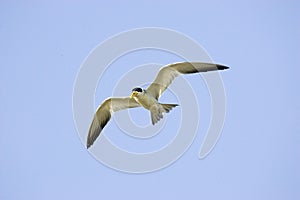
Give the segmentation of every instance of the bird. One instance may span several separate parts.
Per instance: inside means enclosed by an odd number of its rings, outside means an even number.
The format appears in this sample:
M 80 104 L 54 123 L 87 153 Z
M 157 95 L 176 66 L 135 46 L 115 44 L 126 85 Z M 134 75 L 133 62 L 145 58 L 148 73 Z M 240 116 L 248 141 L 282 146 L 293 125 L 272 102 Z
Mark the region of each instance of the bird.
M 142 107 L 150 111 L 151 121 L 154 126 L 159 120 L 163 118 L 164 113 L 168 113 L 179 104 L 166 104 L 158 102 L 159 98 L 177 76 L 184 74 L 190 74 L 204 72 L 223 70 L 228 69 L 229 67 L 219 64 L 199 62 L 179 62 L 166 65 L 160 68 L 159 72 L 154 80 L 146 90 L 140 87 L 136 87 L 132 89 L 130 96 L 126 97 L 110 97 L 105 100 L 100 104 L 95 113 L 91 124 L 88 132 L 87 141 L 86 145 L 87 149 L 91 147 L 98 137 L 111 118 L 113 113 L 122 110 L 130 108 Z

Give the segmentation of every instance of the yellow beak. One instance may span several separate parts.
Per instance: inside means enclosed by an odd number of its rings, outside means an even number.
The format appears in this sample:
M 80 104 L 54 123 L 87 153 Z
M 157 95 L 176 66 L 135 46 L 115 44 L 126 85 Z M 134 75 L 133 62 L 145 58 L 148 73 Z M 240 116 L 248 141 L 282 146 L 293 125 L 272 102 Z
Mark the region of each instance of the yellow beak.
M 130 97 L 131 98 L 135 97 L 138 93 L 135 91 L 133 91 Z

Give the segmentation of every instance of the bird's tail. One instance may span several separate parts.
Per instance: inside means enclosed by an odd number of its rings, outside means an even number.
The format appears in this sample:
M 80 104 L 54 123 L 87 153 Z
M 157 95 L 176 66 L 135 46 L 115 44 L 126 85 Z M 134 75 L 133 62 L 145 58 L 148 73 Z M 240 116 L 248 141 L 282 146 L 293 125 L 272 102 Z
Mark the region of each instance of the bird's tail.
M 158 104 L 154 106 L 150 109 L 151 114 L 151 118 L 152 122 L 153 125 L 159 121 L 159 120 L 163 118 L 163 113 L 167 113 L 175 107 L 179 105 L 177 104 Z
M 173 109 L 175 107 L 179 105 L 177 104 L 160 104 L 163 108 L 166 113 L 167 113 Z

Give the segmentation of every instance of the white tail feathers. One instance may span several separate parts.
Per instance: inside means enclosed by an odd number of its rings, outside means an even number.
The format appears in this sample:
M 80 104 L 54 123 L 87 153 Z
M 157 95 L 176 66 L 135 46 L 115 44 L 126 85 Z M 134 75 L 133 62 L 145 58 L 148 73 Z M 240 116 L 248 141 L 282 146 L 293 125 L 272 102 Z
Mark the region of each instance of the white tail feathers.
M 175 107 L 179 105 L 175 104 L 157 104 L 155 105 L 154 105 L 150 108 L 152 124 L 154 125 L 156 123 L 161 119 L 163 118 L 163 113 L 167 113 Z

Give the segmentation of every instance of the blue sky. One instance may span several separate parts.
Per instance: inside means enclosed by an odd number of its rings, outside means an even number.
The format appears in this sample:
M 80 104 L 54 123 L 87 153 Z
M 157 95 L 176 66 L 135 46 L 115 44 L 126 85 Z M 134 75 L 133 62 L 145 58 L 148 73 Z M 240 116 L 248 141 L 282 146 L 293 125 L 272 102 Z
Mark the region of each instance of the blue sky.
M 299 65 L 300 40 L 299 1 L 212 1 L 185 1 L 179 4 L 172 1 L 134 1 L 130 3 L 111 1 L 105 3 L 89 1 L 55 1 L 44 3 L 37 1 L 18 2 L 14 1 L 1 1 L 0 12 L 1 57 L 0 80 L 1 103 L 0 108 L 0 199 L 60 199 L 64 198 L 83 199 L 107 198 L 156 199 L 279 199 L 298 199 L 300 195 L 299 187 L 300 181 L 300 128 Z M 227 115 L 222 135 L 216 146 L 209 156 L 202 160 L 198 159 L 199 147 L 202 143 L 204 134 L 201 127 L 192 145 L 182 157 L 168 168 L 152 173 L 136 175 L 115 171 L 97 162 L 87 151 L 79 139 L 73 119 L 72 106 L 73 85 L 80 66 L 91 50 L 110 36 L 129 29 L 153 26 L 172 29 L 188 35 L 204 47 L 215 62 L 226 64 L 232 69 L 222 74 L 227 96 Z M 127 69 L 146 62 L 162 63 L 177 62 L 178 58 L 158 52 L 138 52 L 115 63 L 116 67 L 111 69 L 113 74 L 118 64 L 125 64 Z M 206 114 L 205 103 L 209 99 L 203 83 L 197 85 L 193 77 L 189 77 L 192 86 L 197 87 L 203 98 L 203 124 L 209 120 Z M 97 105 L 110 94 L 115 82 L 111 81 L 106 89 L 99 83 L 95 100 Z M 111 135 L 112 139 L 118 139 L 117 135 Z

